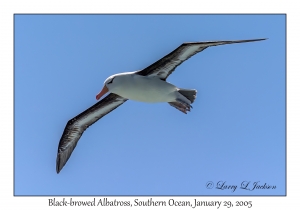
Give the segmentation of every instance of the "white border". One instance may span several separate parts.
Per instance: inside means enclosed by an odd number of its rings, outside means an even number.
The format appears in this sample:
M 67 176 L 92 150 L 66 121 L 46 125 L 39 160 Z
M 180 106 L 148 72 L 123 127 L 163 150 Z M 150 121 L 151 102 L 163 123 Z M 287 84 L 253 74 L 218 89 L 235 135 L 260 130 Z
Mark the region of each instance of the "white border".
M 1 196 L 0 207 L 7 207 L 2 209 L 6 209 L 19 206 L 23 207 L 30 207 L 30 209 L 43 209 L 48 208 L 48 197 L 14 197 L 13 194 L 13 86 L 13 14 L 18 13 L 198 13 L 287 13 L 288 46 L 287 77 L 287 123 L 288 127 L 287 132 L 288 166 L 287 197 L 197 197 L 197 199 L 208 200 L 236 201 L 239 200 L 252 200 L 254 204 L 253 209 L 281 209 L 286 206 L 291 207 L 297 205 L 299 181 L 298 182 L 299 172 L 298 166 L 299 164 L 299 132 L 300 128 L 299 123 L 300 116 L 299 107 L 299 85 L 300 81 L 299 74 L 299 56 L 298 52 L 299 44 L 299 13 L 296 1 L 290 2 L 284 1 L 279 4 L 279 1 L 271 1 L 253 0 L 248 2 L 239 0 L 231 1 L 201 1 L 197 0 L 191 1 L 187 0 L 181 1 L 152 0 L 151 2 L 127 0 L 121 0 L 99 1 L 95 0 L 75 1 L 65 1 L 59 0 L 45 1 L 31 0 L 27 1 L 15 0 L 2 0 L 0 3 L 1 16 L 0 21 L 1 26 L 0 53 L 0 82 L 1 106 L 0 113 L 1 117 L 0 126 L 1 130 L 0 147 L 0 162 L 1 166 L 0 193 Z M 133 203 L 134 197 L 115 197 L 119 200 L 123 200 L 130 199 Z M 155 197 L 155 200 L 167 200 L 172 197 Z M 89 197 L 75 197 L 76 200 L 89 200 Z M 195 197 L 177 197 L 175 198 L 184 200 L 188 199 L 191 200 Z M 114 199 L 114 197 L 109 197 L 109 199 Z

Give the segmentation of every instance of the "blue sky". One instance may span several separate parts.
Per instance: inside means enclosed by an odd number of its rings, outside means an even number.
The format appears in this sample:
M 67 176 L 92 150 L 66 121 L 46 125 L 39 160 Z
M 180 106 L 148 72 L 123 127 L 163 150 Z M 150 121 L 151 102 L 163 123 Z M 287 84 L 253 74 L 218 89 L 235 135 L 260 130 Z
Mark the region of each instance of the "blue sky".
M 286 148 L 285 131 L 285 75 L 286 71 L 285 56 L 285 16 L 281 15 L 15 15 L 14 65 L 15 69 L 14 78 L 15 119 L 14 140 L 14 195 L 285 195 L 285 155 Z M 102 88 L 104 80 L 112 74 L 143 69 L 170 52 L 184 42 L 219 40 L 236 40 L 268 37 L 267 41 L 211 47 L 196 55 L 178 67 L 174 73 L 168 78 L 169 82 L 183 88 L 198 89 L 198 95 L 191 112 L 185 115 L 167 104 L 150 104 L 128 101 L 87 129 L 82 137 L 68 162 L 58 175 L 55 170 L 57 147 L 67 121 L 96 103 L 95 96 Z M 249 186 L 256 182 L 262 185 L 276 186 L 276 189 L 244 190 L 239 188 L 243 181 L 250 182 Z M 238 189 L 233 192 L 229 189 L 215 189 L 219 182 L 227 186 L 237 185 Z M 214 182 L 214 187 L 208 190 L 206 186 L 208 182 Z

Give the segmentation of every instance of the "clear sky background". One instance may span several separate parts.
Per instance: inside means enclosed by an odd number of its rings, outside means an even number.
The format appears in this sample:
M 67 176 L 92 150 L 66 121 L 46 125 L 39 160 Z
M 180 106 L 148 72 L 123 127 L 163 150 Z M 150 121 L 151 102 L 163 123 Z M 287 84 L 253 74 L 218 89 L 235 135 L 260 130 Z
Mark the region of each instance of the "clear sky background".
M 15 101 L 14 112 L 14 195 L 284 195 L 286 188 L 285 78 L 286 71 L 285 56 L 285 16 L 281 15 L 15 15 L 14 64 L 14 97 Z M 193 105 L 194 109 L 186 115 L 167 104 L 150 104 L 128 101 L 87 129 L 82 136 L 68 162 L 58 175 L 55 170 L 57 147 L 67 121 L 96 103 L 95 96 L 101 89 L 106 78 L 113 74 L 143 69 L 170 52 L 184 42 L 220 40 L 236 40 L 268 37 L 267 41 L 211 47 L 196 55 L 178 67 L 167 80 L 179 87 L 199 90 L 197 98 Z M 239 189 L 243 181 L 250 182 L 249 186 L 256 182 L 262 185 L 276 186 L 276 189 L 257 189 L 252 191 Z M 215 188 L 220 180 L 227 185 L 237 185 L 238 189 L 233 192 L 229 189 L 221 190 Z M 214 182 L 214 189 L 207 189 L 207 182 Z

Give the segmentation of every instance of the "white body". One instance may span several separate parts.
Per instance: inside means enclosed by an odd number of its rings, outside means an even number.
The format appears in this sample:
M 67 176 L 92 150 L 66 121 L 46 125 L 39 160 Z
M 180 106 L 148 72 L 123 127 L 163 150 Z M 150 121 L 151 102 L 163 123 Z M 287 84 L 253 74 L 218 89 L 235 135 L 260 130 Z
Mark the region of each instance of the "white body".
M 181 97 L 183 96 L 177 92 L 178 88 L 175 86 L 155 76 L 141 76 L 133 73 L 125 73 L 114 75 L 106 80 L 105 83 L 108 88 L 110 92 L 117 94 L 125 98 L 137 101 L 146 102 L 171 102 L 176 101 L 176 97 L 186 101 L 185 97 Z M 113 82 L 109 84 L 108 83 L 112 77 L 114 77 Z

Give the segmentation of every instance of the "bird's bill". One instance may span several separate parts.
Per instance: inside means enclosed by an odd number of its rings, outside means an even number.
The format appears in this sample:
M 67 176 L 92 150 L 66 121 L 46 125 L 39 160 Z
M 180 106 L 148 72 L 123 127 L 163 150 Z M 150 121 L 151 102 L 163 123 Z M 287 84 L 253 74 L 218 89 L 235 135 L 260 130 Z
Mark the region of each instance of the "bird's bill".
M 96 96 L 97 101 L 98 100 L 104 95 L 108 92 L 108 89 L 105 84 L 103 88 Z

